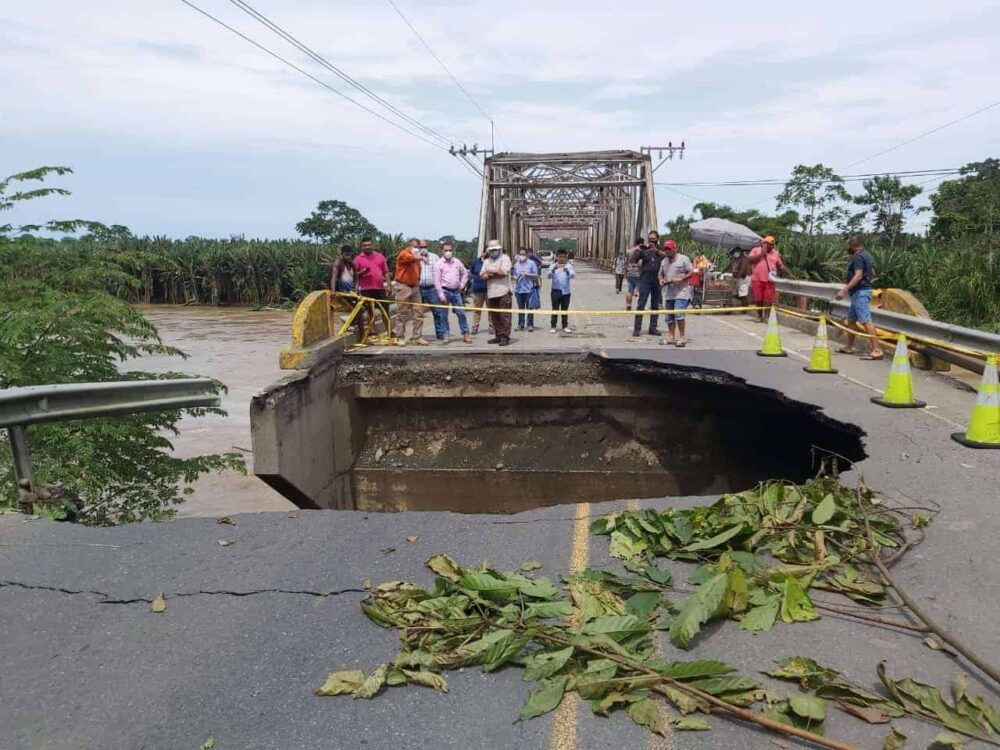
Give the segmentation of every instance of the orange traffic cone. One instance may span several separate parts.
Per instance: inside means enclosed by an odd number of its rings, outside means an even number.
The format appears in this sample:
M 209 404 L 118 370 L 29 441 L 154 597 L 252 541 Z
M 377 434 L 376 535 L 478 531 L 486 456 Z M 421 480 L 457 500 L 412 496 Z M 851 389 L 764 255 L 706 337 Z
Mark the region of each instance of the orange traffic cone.
M 966 432 L 952 434 L 952 438 L 963 445 L 975 448 L 1000 448 L 1000 386 L 998 382 L 997 365 L 998 359 L 997 355 L 990 355 L 987 360 L 982 380 Z

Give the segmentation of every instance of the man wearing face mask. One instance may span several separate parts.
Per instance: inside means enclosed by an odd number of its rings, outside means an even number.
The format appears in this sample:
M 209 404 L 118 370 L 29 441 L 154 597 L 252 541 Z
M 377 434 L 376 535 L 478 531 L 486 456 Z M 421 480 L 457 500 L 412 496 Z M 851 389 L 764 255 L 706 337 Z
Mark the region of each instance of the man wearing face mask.
M 422 336 L 422 332 L 425 308 L 416 303 L 421 303 L 420 285 L 419 281 L 425 260 L 419 251 L 418 242 L 415 238 L 396 255 L 396 269 L 393 286 L 397 308 L 394 335 L 399 346 L 407 345 L 406 334 L 407 323 L 412 321 L 412 337 L 409 342 L 419 346 L 425 346 L 429 344 Z
M 644 311 L 648 299 L 650 303 L 650 309 L 655 312 L 650 316 L 650 320 L 648 333 L 652 336 L 659 336 L 657 312 L 661 307 L 661 292 L 658 278 L 660 267 L 665 253 L 659 246 L 659 236 L 657 230 L 651 230 L 648 234 L 648 244 L 634 250 L 630 258 L 632 262 L 637 264 L 640 270 L 636 311 Z M 636 315 L 634 321 L 633 337 L 641 336 L 642 326 L 642 315 Z
M 421 267 L 420 286 L 421 299 L 424 304 L 437 305 L 439 300 L 435 284 L 435 269 L 440 259 L 437 254 L 429 250 L 429 240 L 421 239 L 418 244 L 418 251 L 424 262 Z M 436 339 L 441 342 L 445 335 L 445 322 L 447 318 L 447 311 L 441 308 L 434 307 L 429 309 L 432 317 Z
M 453 246 L 449 243 L 443 243 L 442 248 L 442 258 L 435 267 L 435 285 L 439 303 L 451 305 L 458 320 L 464 343 L 472 343 L 470 332 L 465 313 L 462 308 L 465 304 L 462 296 L 462 292 L 468 280 L 468 273 L 463 263 L 454 257 Z M 448 344 L 450 340 L 450 328 L 447 313 L 444 309 L 444 337 L 441 344 Z
M 491 309 L 490 320 L 495 332 L 495 336 L 486 343 L 509 346 L 512 318 L 510 311 L 511 305 L 511 294 L 510 273 L 512 266 L 510 259 L 504 252 L 498 240 L 490 240 L 486 248 L 487 256 L 483 264 L 481 275 L 487 282 L 487 307 Z

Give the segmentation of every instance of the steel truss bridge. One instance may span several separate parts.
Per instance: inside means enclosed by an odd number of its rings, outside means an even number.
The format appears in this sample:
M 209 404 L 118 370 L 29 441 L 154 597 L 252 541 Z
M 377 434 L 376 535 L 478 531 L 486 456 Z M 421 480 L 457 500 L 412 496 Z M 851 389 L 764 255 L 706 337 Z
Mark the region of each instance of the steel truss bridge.
M 486 158 L 484 162 L 479 239 L 480 252 L 488 239 L 498 239 L 511 253 L 521 246 L 538 247 L 542 237 L 576 237 L 581 257 L 606 262 L 632 245 L 634 238 L 658 227 L 654 195 L 652 157 L 644 148 L 642 153 L 628 150 L 541 154 L 517 153 L 499 153 Z

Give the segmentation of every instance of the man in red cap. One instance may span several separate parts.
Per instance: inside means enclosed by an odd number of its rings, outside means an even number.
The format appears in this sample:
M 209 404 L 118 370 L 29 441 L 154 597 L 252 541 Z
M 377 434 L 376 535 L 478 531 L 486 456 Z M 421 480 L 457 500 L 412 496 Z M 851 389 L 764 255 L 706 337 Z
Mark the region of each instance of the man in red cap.
M 757 313 L 759 322 L 764 322 L 766 310 L 776 302 L 776 282 L 779 277 L 786 269 L 781 257 L 775 247 L 775 238 L 769 235 L 763 238 L 761 245 L 752 249 L 749 255 L 749 260 L 753 267 L 751 275 L 752 291 L 755 302 L 760 308 Z

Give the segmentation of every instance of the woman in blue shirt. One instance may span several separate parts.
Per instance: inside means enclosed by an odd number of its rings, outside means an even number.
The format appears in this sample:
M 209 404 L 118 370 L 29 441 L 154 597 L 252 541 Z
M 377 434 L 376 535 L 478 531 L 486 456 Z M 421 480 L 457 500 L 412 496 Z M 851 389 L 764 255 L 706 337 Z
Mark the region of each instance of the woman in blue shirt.
M 573 265 L 568 260 L 567 250 L 557 250 L 555 264 L 547 271 L 547 277 L 551 279 L 551 305 L 553 311 L 561 310 L 565 311 L 569 309 L 571 293 L 571 281 L 575 276 Z M 568 323 L 568 315 L 562 314 L 562 332 L 571 333 Z M 557 332 L 558 314 L 552 314 L 550 332 Z
M 534 289 L 534 281 L 538 274 L 536 265 L 527 255 L 526 248 L 521 247 L 511 271 L 515 282 L 514 291 L 519 309 L 517 331 L 524 331 L 527 323 L 527 331 L 532 332 L 534 328 L 534 313 L 525 314 L 524 310 L 533 309 L 532 300 Z

